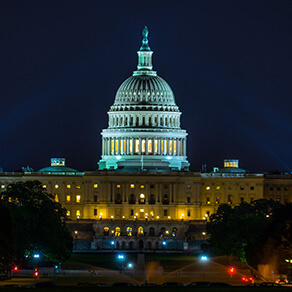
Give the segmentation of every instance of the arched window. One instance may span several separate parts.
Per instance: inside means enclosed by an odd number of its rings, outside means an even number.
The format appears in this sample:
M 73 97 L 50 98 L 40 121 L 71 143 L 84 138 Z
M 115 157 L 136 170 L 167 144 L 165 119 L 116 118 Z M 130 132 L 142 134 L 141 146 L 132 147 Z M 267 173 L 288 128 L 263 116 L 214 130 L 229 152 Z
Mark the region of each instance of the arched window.
M 149 232 L 150 237 L 151 236 L 155 236 L 155 229 L 152 227 L 150 227 Z
M 120 227 L 116 227 L 115 230 L 115 236 L 120 236 L 121 235 L 121 231 Z
M 140 194 L 139 203 L 140 204 L 145 204 L 145 195 L 144 194 Z
M 144 233 L 143 227 L 141 225 L 138 229 L 138 236 L 142 236 Z
M 109 236 L 109 228 L 108 227 L 104 227 L 103 235 L 105 236 Z
M 55 198 L 54 196 L 55 202 L 59 202 L 59 198 L 58 194 L 55 194 Z
M 176 237 L 177 232 L 177 228 L 174 227 L 172 232 L 172 236 L 175 237 Z
M 127 227 L 126 232 L 127 232 L 127 236 L 132 236 L 132 227 Z
M 162 227 L 161 229 L 160 236 L 164 236 L 166 233 L 166 228 Z

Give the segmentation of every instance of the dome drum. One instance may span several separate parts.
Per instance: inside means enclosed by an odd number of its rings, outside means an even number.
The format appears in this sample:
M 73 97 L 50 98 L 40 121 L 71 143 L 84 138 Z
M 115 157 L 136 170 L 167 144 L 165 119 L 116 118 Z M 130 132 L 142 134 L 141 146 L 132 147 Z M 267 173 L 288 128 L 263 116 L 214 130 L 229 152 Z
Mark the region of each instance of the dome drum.
M 174 94 L 167 82 L 157 75 L 156 71 L 152 70 L 152 52 L 148 44 L 148 39 L 144 37 L 142 46 L 138 54 L 138 62 L 137 71 L 134 71 L 132 76 L 126 79 L 121 85 L 117 91 L 114 103 L 110 108 L 108 115 L 109 117 L 108 128 L 102 131 L 102 156 L 99 162 L 99 169 L 118 169 L 153 170 L 188 170 L 189 165 L 186 148 L 187 142 L 187 135 L 186 131 L 180 128 L 180 119 L 181 113 L 175 102 Z

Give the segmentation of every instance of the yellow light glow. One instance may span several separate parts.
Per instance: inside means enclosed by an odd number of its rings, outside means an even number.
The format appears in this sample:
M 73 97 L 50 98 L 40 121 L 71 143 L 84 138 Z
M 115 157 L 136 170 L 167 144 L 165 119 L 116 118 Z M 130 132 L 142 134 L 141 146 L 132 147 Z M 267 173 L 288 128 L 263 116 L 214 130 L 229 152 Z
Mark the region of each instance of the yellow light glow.
M 169 141 L 170 145 L 170 154 L 173 154 L 173 141 L 171 140 Z
M 158 140 L 155 139 L 154 142 L 154 149 L 155 153 L 158 153 Z
M 101 216 L 104 214 L 100 213 L 100 217 Z
M 79 189 L 80 189 L 80 185 L 77 185 L 76 188 Z
M 152 141 L 150 138 L 148 141 L 148 153 L 152 153 Z
M 70 189 L 71 187 L 71 185 L 69 183 L 66 187 L 68 188 L 66 189 Z
M 70 210 L 67 210 L 67 211 L 66 215 L 69 216 L 70 216 Z
M 98 188 L 98 184 L 94 184 L 93 188 L 94 186 L 94 188 Z
M 140 185 L 140 188 L 143 189 L 146 187 L 144 185 Z
M 115 154 L 119 153 L 118 152 L 118 140 L 115 140 Z
M 174 141 L 174 154 L 178 153 L 177 152 L 177 141 Z
M 76 234 L 78 234 L 78 231 L 73 232 Z
M 135 141 L 135 153 L 139 153 L 139 141 L 137 138 Z
M 45 189 L 48 187 L 45 185 L 42 186 L 44 190 Z M 5 185 L 1 185 L 2 190 L 4 187 L 5 189 Z
M 55 194 L 55 202 L 59 202 L 59 199 L 58 194 Z
M 145 195 L 144 194 L 140 194 L 140 198 L 145 198 Z
M 66 197 L 66 201 L 68 204 L 71 200 L 71 197 L 72 196 L 68 195 Z
M 207 185 L 206 190 L 210 190 L 210 186 L 208 186 Z
M 132 188 L 135 188 L 135 186 L 136 185 L 132 184 L 131 183 L 130 188 L 134 189 Z
M 55 188 L 58 189 L 59 187 L 58 183 L 57 185 L 56 183 Z
M 141 211 L 143 214 L 144 210 L 145 209 L 140 209 L 140 213 Z
M 114 154 L 114 140 L 111 140 L 111 154 Z
M 132 155 L 133 151 L 133 146 L 132 139 L 130 139 L 129 142 L 129 151 Z
M 121 184 L 120 186 L 118 183 L 117 188 L 121 188 Z
M 168 216 L 168 219 L 171 219 L 171 216 Z
M 80 210 L 76 210 L 76 216 L 79 218 L 81 214 Z
M 115 217 L 111 216 L 111 220 L 112 219 Z
M 81 199 L 81 197 L 82 196 L 78 195 L 76 197 L 76 203 L 80 203 Z
M 158 219 L 159 219 L 159 216 L 155 217 Z
M 146 153 L 146 141 L 144 138 L 142 141 L 142 146 L 141 144 L 142 148 L 142 153 Z

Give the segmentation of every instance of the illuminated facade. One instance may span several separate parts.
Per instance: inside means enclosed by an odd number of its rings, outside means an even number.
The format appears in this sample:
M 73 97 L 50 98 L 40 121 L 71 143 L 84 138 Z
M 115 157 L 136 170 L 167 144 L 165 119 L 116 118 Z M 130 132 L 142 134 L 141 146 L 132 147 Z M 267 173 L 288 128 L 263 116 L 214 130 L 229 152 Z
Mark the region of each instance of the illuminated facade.
M 115 100 L 108 113 L 109 120 L 108 129 L 102 130 L 102 157 L 99 163 L 99 169 L 124 169 L 147 170 L 155 169 L 166 170 L 188 170 L 189 164 L 187 160 L 187 135 L 186 131 L 180 128 L 180 119 L 181 113 L 175 102 L 174 94 L 167 82 L 157 75 L 152 66 L 152 52 L 148 44 L 148 31 L 146 27 L 144 28 L 142 45 L 138 53 L 138 63 L 137 70 L 133 72 L 133 75 L 124 81 L 119 88 L 116 94 Z
M 152 70 L 152 54 L 147 39 L 148 31 L 144 29 L 142 46 L 138 53 L 138 67 L 131 77 L 124 81 L 117 92 L 114 103 L 108 113 L 109 119 L 108 128 L 102 131 L 102 153 L 98 171 L 89 171 L 81 172 L 66 166 L 64 158 L 51 158 L 51 165 L 35 172 L 25 168 L 22 172 L 0 173 L 0 191 L 6 189 L 7 185 L 18 181 L 39 180 L 43 184 L 43 188 L 67 209 L 67 215 L 70 219 L 69 224 L 75 239 L 75 249 L 82 250 L 142 249 L 150 250 L 165 249 L 182 251 L 188 249 L 199 251 L 200 245 L 206 238 L 204 226 L 210 215 L 223 203 L 236 206 L 243 202 L 250 202 L 262 198 L 273 199 L 283 203 L 292 201 L 292 174 L 272 174 L 268 175 L 251 173 L 239 167 L 239 161 L 234 159 L 225 159 L 223 168 L 214 168 L 214 172 L 204 173 L 187 171 L 189 166 L 187 159 L 186 141 L 187 133 L 179 127 L 181 113 L 176 105 L 173 93 L 169 85 Z

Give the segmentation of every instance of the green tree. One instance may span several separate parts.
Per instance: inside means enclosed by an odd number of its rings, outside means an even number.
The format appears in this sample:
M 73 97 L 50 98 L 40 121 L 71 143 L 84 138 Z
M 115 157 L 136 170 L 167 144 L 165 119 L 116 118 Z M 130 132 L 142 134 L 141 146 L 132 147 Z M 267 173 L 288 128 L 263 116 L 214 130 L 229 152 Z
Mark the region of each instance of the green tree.
M 53 196 L 45 192 L 40 181 L 29 181 L 27 182 L 19 182 L 8 185 L 7 189 L 2 195 L 4 205 L 8 208 L 11 220 L 11 235 L 16 258 L 21 259 L 25 256 L 31 257 L 36 252 L 41 253 L 46 259 L 62 261 L 68 258 L 71 253 L 73 245 L 72 235 L 66 225 L 66 209 L 53 200 Z
M 206 229 L 209 236 L 209 243 L 208 247 L 211 253 L 215 255 L 230 255 L 239 257 L 243 262 L 247 262 L 254 267 L 260 262 L 262 248 L 269 238 L 269 229 L 270 223 L 273 217 L 272 215 L 281 205 L 271 200 L 260 199 L 251 204 L 243 203 L 240 205 L 233 208 L 229 205 L 225 204 L 220 205 L 216 213 L 212 214 L 209 221 L 206 226 Z

